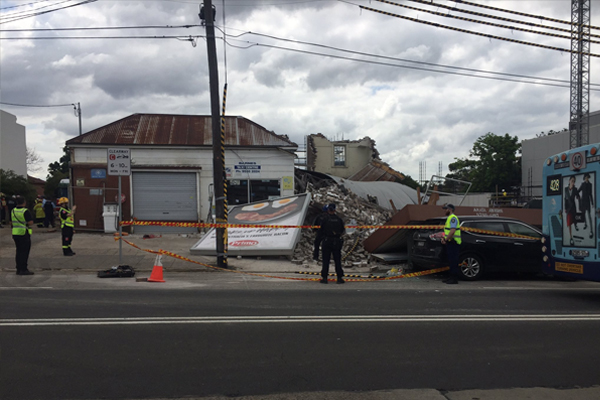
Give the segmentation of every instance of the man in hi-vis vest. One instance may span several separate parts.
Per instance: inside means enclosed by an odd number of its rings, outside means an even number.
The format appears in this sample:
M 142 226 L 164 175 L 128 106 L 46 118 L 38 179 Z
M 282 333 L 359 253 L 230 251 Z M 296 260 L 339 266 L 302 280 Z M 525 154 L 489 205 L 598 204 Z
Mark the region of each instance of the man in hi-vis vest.
M 31 239 L 33 220 L 32 214 L 30 212 L 25 206 L 25 199 L 21 197 L 16 197 L 16 207 L 12 208 L 11 215 L 12 236 L 16 246 L 16 255 L 15 259 L 16 263 L 16 275 L 33 275 L 34 273 L 28 270 L 28 259 L 31 247 Z
M 459 258 L 461 239 L 460 222 L 458 218 L 454 213 L 455 207 L 451 204 L 446 204 L 443 206 L 447 219 L 444 228 L 444 236 L 441 242 L 446 245 L 446 250 L 450 271 L 449 277 L 445 280 L 443 282 L 447 284 L 457 284 L 460 273 L 459 270 Z
M 61 224 L 62 247 L 64 256 L 71 256 L 75 255 L 71 248 L 72 241 L 74 232 L 74 217 L 76 206 L 75 206 L 70 210 L 68 207 L 69 200 L 65 197 L 61 197 L 58 201 L 58 204 L 60 208 L 59 213 Z

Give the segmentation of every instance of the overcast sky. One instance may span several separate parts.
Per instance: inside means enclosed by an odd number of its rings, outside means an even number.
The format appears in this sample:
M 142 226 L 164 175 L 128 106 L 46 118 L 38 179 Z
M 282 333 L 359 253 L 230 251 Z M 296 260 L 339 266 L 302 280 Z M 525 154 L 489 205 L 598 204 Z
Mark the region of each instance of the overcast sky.
M 444 176 L 455 157 L 466 158 L 475 140 L 488 132 L 516 136 L 521 140 L 534 138 L 539 132 L 567 128 L 569 117 L 570 53 L 514 43 L 436 27 L 370 11 L 361 6 L 466 30 L 570 50 L 569 39 L 499 28 L 398 7 L 373 0 L 213 0 L 217 8 L 217 44 L 220 92 L 228 81 L 227 114 L 243 116 L 278 134 L 285 134 L 302 147 L 306 134 L 321 133 L 331 139 L 358 139 L 368 136 L 374 139 L 382 160 L 418 181 L 420 162 L 426 162 L 427 176 L 437 174 L 440 161 Z M 0 0 L 0 102 L 28 105 L 56 105 L 81 103 L 83 133 L 136 113 L 189 114 L 209 115 L 210 107 L 207 54 L 204 27 L 56 31 L 61 28 L 79 28 L 199 25 L 198 6 L 203 0 L 97 1 L 75 6 L 85 0 Z M 47 164 L 59 160 L 65 141 L 79 134 L 78 121 L 72 106 L 35 108 L 0 104 L 0 108 L 17 116 L 17 122 L 26 127 L 27 145 L 43 157 L 42 170 L 32 175 L 45 179 Z M 570 21 L 571 0 L 472 1 L 478 4 Z M 568 33 L 481 17 L 412 1 L 394 0 L 397 4 L 570 37 Z M 434 3 L 564 29 L 566 25 L 440 0 Z M 537 82 L 565 87 L 505 81 L 524 78 L 494 74 L 495 79 L 476 78 L 484 74 L 475 70 L 543 78 Z M 600 25 L 600 3 L 592 1 L 591 23 Z M 598 57 L 591 57 L 591 83 L 598 82 Z M 598 110 L 599 91 L 590 92 L 590 111 Z M 49 40 L 5 40 L 10 37 L 53 37 Z M 110 39 L 119 36 L 148 36 L 153 38 Z M 600 45 L 591 44 L 591 53 L 600 53 Z M 54 31 L 7 31 L 46 28 Z M 157 36 L 177 36 L 183 40 Z M 444 70 L 448 74 L 423 69 Z

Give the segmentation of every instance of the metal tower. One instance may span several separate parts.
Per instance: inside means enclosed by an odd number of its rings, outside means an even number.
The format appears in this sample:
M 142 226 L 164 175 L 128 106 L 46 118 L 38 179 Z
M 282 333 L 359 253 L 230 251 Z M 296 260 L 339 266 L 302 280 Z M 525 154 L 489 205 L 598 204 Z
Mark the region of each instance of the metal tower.
M 589 76 L 590 58 L 589 54 L 590 50 L 590 0 L 571 0 L 571 51 L 570 108 L 570 119 L 569 123 L 570 137 L 570 148 L 574 148 L 589 144 Z

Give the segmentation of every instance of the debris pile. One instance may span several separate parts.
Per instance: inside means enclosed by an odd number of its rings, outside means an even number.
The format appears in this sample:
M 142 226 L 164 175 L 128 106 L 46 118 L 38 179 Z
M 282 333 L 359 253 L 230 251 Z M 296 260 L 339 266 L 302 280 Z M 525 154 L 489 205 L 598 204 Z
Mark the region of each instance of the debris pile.
M 343 219 L 346 225 L 355 225 L 359 226 L 372 225 L 382 225 L 392 217 L 392 211 L 387 210 L 358 196 L 341 184 L 334 183 L 326 187 L 316 188 L 309 183 L 306 190 L 311 192 L 312 201 L 304 225 L 313 225 L 315 219 L 322 211 L 323 206 L 333 203 L 337 205 L 336 213 Z M 342 265 L 346 268 L 368 264 L 370 254 L 363 248 L 362 243 L 375 229 L 353 229 L 347 228 L 342 251 Z M 293 262 L 300 264 L 306 264 L 312 261 L 314 241 L 316 234 L 312 229 L 303 229 L 301 238 L 294 251 Z

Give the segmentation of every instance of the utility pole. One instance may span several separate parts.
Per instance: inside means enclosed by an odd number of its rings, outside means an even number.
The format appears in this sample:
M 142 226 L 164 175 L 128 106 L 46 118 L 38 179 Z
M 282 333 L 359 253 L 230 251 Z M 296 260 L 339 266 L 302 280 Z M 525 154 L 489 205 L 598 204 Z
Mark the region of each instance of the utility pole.
M 214 23 L 214 16 L 212 0 L 204 0 L 204 13 L 201 9 L 200 18 L 204 17 L 206 34 L 209 74 L 209 79 L 211 106 L 212 136 L 213 158 L 213 177 L 216 212 L 216 222 L 226 224 L 224 202 L 224 152 L 223 148 L 224 144 L 224 138 L 222 138 L 220 126 L 220 107 L 218 81 L 218 69 Z M 225 246 L 225 228 L 216 228 L 216 237 L 217 265 L 222 268 L 227 268 L 227 260 Z
M 79 133 L 80 137 L 82 134 L 82 130 L 81 109 L 79 101 L 76 106 L 73 102 L 72 105 L 74 106 L 75 114 L 78 117 L 79 121 Z

